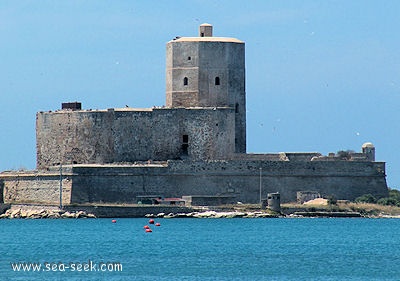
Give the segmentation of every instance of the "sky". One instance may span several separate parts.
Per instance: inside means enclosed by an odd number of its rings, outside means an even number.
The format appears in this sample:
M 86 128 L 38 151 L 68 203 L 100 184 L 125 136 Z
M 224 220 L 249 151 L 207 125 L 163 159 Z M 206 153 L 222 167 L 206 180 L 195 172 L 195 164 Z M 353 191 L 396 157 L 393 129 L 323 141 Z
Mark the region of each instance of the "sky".
M 176 36 L 197 36 L 200 23 L 211 23 L 214 27 L 214 36 L 237 38 L 246 42 L 247 149 L 248 153 L 303 152 L 319 152 L 325 155 L 342 150 L 361 151 L 362 143 L 371 142 L 376 146 L 376 161 L 386 161 L 388 187 L 400 189 L 400 159 L 397 147 L 400 136 L 400 37 L 398 31 L 400 24 L 400 1 L 356 1 L 309 1 L 223 0 L 219 1 L 203 0 L 93 1 L 48 1 L 0 0 L 0 171 L 15 169 L 35 169 L 36 159 L 35 118 L 38 111 L 58 110 L 63 102 L 80 101 L 84 109 L 102 109 L 124 107 L 148 107 L 165 105 L 165 44 Z

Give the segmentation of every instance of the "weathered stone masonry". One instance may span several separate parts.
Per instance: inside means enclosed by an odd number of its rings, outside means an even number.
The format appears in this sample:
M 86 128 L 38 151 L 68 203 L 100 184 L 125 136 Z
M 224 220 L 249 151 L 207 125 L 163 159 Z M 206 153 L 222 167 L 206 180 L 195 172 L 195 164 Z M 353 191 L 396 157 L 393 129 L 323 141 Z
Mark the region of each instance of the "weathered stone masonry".
M 235 124 L 234 110 L 230 108 L 217 108 L 187 109 L 181 108 L 169 109 L 157 108 L 146 110 L 137 110 L 129 109 L 111 109 L 104 111 L 77 111 L 63 110 L 56 112 L 41 112 L 37 114 L 37 167 L 40 169 L 61 164 L 86 164 L 143 161 L 151 160 L 164 161 L 171 159 L 181 159 L 187 156 L 197 160 L 225 158 L 234 153 L 234 128 Z M 183 151 L 184 136 L 188 136 L 187 145 L 187 151 Z
M 375 162 L 375 147 L 370 143 L 365 143 L 360 153 L 344 152 L 325 156 L 315 153 L 246 154 L 245 43 L 235 38 L 213 37 L 212 25 L 200 25 L 199 36 L 175 38 L 166 44 L 166 106 L 141 109 L 130 108 L 99 110 L 84 110 L 78 102 L 62 103 L 62 109 L 54 112 L 38 112 L 36 118 L 37 160 L 37 171 L 6 172 L 0 173 L 0 189 L 4 203 L 28 203 L 60 205 L 60 185 L 62 189 L 62 204 L 136 203 L 138 197 L 154 195 L 166 197 L 178 197 L 192 195 L 223 195 L 245 203 L 259 203 L 260 189 L 263 196 L 275 192 L 281 192 L 281 202 L 296 201 L 297 191 L 314 191 L 326 196 L 332 195 L 339 199 L 353 199 L 367 193 L 380 197 L 386 196 L 388 192 L 386 183 L 385 162 Z
M 310 161 L 306 163 L 285 161 L 229 161 L 225 160 L 215 161 L 192 161 L 172 160 L 167 162 L 147 164 L 123 165 L 76 165 L 64 167 L 63 176 L 63 204 L 82 203 L 136 203 L 136 196 L 149 195 L 158 195 L 166 197 L 178 197 L 186 195 L 227 195 L 234 196 L 236 201 L 247 202 L 259 202 L 260 168 L 261 168 L 262 195 L 273 192 L 281 192 L 283 202 L 295 201 L 297 190 L 314 190 L 326 196 L 334 195 L 339 199 L 353 199 L 366 193 L 370 193 L 379 196 L 385 196 L 387 191 L 384 173 L 384 163 L 337 161 L 332 162 Z M 35 181 L 30 177 L 23 174 L 17 177 L 7 179 L 5 203 L 32 202 L 59 204 L 59 173 L 55 171 L 38 173 L 35 177 Z

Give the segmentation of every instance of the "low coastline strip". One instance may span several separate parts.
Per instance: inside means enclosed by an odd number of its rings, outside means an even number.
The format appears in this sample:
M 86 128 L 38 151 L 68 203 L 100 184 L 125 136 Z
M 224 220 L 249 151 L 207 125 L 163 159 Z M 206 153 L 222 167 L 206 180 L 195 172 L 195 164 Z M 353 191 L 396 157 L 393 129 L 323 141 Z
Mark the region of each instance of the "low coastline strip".
M 366 208 L 363 204 L 352 206 L 349 208 L 315 208 L 283 207 L 280 213 L 274 212 L 268 209 L 262 209 L 253 207 L 249 208 L 239 208 L 238 206 L 222 207 L 187 207 L 169 206 L 157 205 L 159 206 L 143 205 L 139 206 L 105 205 L 65 206 L 61 209 L 57 206 L 51 206 L 27 204 L 6 204 L 0 204 L 2 208 L 0 214 L 0 219 L 38 219 L 47 218 L 51 219 L 64 218 L 167 218 L 261 218 L 308 218 L 306 217 L 327 218 L 400 218 L 396 208 L 392 211 L 386 209 L 378 210 Z

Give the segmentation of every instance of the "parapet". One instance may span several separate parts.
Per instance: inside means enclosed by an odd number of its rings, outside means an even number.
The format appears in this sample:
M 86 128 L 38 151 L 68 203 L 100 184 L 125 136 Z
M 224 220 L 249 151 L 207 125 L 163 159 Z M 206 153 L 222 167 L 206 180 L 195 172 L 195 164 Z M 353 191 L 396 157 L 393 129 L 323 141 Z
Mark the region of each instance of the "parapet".
M 366 161 L 375 162 L 375 148 L 373 144 L 369 142 L 362 144 L 362 151 L 360 152 L 355 152 L 350 150 L 344 151 L 339 151 L 335 154 L 336 153 L 329 153 L 328 156 L 318 156 L 312 157 L 311 161 L 362 161 Z
M 71 110 L 81 110 L 82 108 L 82 106 L 80 102 L 65 102 L 67 103 L 62 103 L 62 110 L 68 109 Z

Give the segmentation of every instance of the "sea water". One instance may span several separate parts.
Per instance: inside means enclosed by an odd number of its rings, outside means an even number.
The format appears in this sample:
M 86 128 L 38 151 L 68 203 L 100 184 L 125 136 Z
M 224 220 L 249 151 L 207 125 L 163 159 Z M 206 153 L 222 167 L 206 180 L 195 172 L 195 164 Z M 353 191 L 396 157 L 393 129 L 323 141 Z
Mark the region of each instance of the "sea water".
M 55 219 L 27 220 L 22 219 L 0 220 L 0 280 L 262 280 L 400 280 L 400 220 L 396 219 L 260 219 L 155 219 L 161 226 L 150 225 L 148 219 L 117 219 L 116 223 L 112 223 L 111 219 Z M 40 270 L 22 269 L 21 264 L 29 265 L 34 264 L 41 265 Z M 149 225 L 153 232 L 147 233 L 144 229 L 144 225 Z M 100 271 L 99 265 L 105 265 Z

